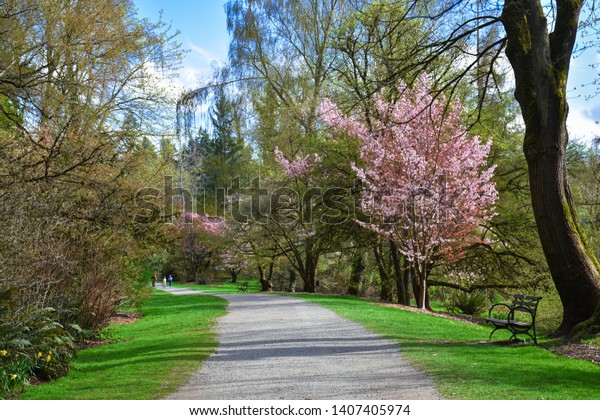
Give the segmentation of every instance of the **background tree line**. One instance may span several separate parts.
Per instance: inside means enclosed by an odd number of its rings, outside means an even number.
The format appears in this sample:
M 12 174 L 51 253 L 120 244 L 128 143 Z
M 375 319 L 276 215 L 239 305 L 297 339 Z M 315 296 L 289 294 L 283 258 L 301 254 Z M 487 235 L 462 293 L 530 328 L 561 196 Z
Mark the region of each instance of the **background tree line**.
M 566 71 L 546 81 L 564 89 L 572 46 L 552 43 L 566 30 L 571 43 L 578 29 L 569 17 L 578 17 L 581 5 L 566 1 L 543 8 L 539 2 L 513 1 L 490 4 L 478 1 L 376 2 L 371 1 L 347 2 L 342 0 L 292 2 L 288 1 L 231 1 L 226 6 L 230 36 L 229 63 L 212 82 L 184 95 L 180 101 L 180 113 L 208 102 L 217 85 L 248 116 L 241 125 L 245 144 L 253 147 L 244 171 L 231 175 L 245 178 L 248 186 L 275 192 L 286 187 L 294 191 L 278 202 L 276 210 L 283 218 L 270 218 L 260 223 L 236 226 L 237 250 L 255 262 L 262 279 L 266 266 L 275 267 L 273 276 L 280 288 L 298 287 L 306 291 L 324 290 L 377 295 L 386 300 L 408 303 L 415 273 L 393 243 L 380 235 L 374 235 L 350 219 L 323 224 L 324 199 L 297 200 L 316 188 L 339 188 L 350 192 L 343 204 L 348 209 L 361 201 L 350 162 L 360 162 L 359 143 L 351 135 L 332 143 L 318 111 L 324 99 L 329 98 L 344 112 L 370 126 L 377 118 L 375 95 L 393 103 L 399 100 L 398 83 L 404 81 L 410 86 L 424 70 L 431 76 L 433 92 L 460 99 L 464 108 L 463 122 L 471 134 L 492 142 L 489 163 L 496 166 L 494 179 L 500 194 L 493 219 L 481 222 L 479 233 L 487 240 L 472 244 L 460 260 L 441 261 L 427 273 L 434 294 L 466 309 L 478 301 L 515 290 L 547 294 L 565 307 L 559 334 L 572 335 L 576 325 L 590 317 L 598 301 L 596 293 L 583 292 L 597 283 L 596 275 L 572 282 L 547 265 L 552 259 L 548 253 L 551 239 L 530 234 L 540 228 L 540 207 L 532 206 L 532 191 L 541 179 L 549 180 L 532 169 L 531 155 L 522 155 L 523 135 L 531 136 L 533 125 L 548 118 L 537 116 L 528 123 L 527 99 L 519 95 L 522 76 L 528 83 L 539 82 L 526 73 L 540 64 L 532 54 L 516 59 L 510 46 L 526 35 L 551 57 L 553 48 L 567 48 L 552 66 Z M 575 214 L 578 207 L 587 217 L 568 231 L 595 238 L 596 232 L 580 197 L 573 201 L 569 192 L 566 198 Z M 535 134 L 561 145 L 561 168 L 567 159 L 566 113 L 549 119 L 561 122 L 560 136 Z M 592 146 L 569 167 L 570 171 L 590 170 L 596 153 Z M 319 163 L 301 172 L 297 170 L 313 156 L 319 156 Z M 565 176 L 547 182 L 568 192 Z M 582 191 L 579 183 L 583 172 L 570 178 L 577 196 Z M 511 28 L 512 16 L 526 22 L 523 27 Z M 591 30 L 594 17 L 592 8 L 584 25 Z M 516 100 L 514 95 L 513 75 L 518 79 Z M 586 294 L 585 302 L 574 297 L 580 293 Z M 360 220 L 361 208 L 353 208 L 354 212 Z M 585 305 L 585 314 L 574 306 Z M 260 186 L 251 183 L 260 178 Z M 536 10 L 532 17 L 526 11 Z
M 594 330 L 600 306 L 596 256 L 598 246 L 598 146 L 568 142 L 565 122 L 568 66 L 578 25 L 594 30 L 594 7 L 580 23 L 581 2 L 562 0 L 550 5 L 549 15 L 538 0 L 479 1 L 232 0 L 225 5 L 230 38 L 229 61 L 217 70 L 209 83 L 183 94 L 175 104 L 162 83 L 175 71 L 182 51 L 166 26 L 137 18 L 132 3 L 127 0 L 11 0 L 3 2 L 0 10 L 0 383 L 4 393 L 24 383 L 32 373 L 47 378 L 65 373 L 78 340 L 98 334 L 118 306 L 140 300 L 153 273 L 172 274 L 180 281 L 209 282 L 243 276 L 260 279 L 263 289 L 345 293 L 431 308 L 433 300 L 445 302 L 448 308 L 476 314 L 488 301 L 517 290 L 540 295 L 565 311 L 553 313 L 552 325 L 562 335 Z M 465 157 L 487 143 L 486 164 L 475 165 L 479 175 L 492 167 L 497 191 L 492 218 L 481 213 L 470 232 L 432 242 L 428 258 L 405 246 L 410 235 L 421 236 L 435 228 L 410 230 L 423 221 L 432 222 L 437 214 L 418 203 L 442 204 L 447 180 L 435 174 L 407 195 L 422 217 L 388 210 L 378 213 L 365 205 L 365 197 L 379 197 L 375 201 L 381 211 L 387 182 L 402 179 L 394 171 L 387 176 L 374 177 L 380 161 L 367 144 L 382 133 L 388 136 L 412 126 L 389 112 L 415 92 L 426 73 L 430 101 L 421 109 L 454 120 L 454 132 L 480 143 L 463 151 Z M 386 165 L 398 170 L 416 169 L 402 162 L 409 151 L 417 157 L 426 141 L 409 143 L 410 135 L 392 151 L 397 153 Z M 324 104 L 334 104 L 342 130 L 324 117 Z M 160 191 L 152 196 L 154 207 L 141 207 L 139 191 Z M 441 136 L 443 123 L 430 124 L 439 146 L 453 135 Z M 378 220 L 391 217 L 397 233 L 381 230 Z M 460 243 L 460 253 L 443 250 L 446 242 Z M 442 163 L 434 153 L 422 153 L 429 163 Z M 571 261 L 579 269 L 565 270 Z M 176 132 L 168 123 L 177 119 Z M 416 110 L 420 98 L 411 99 Z
M 163 239 L 155 226 L 135 224 L 132 217 L 135 192 L 140 188 L 163 183 L 161 177 L 172 169 L 172 165 L 153 143 L 158 135 L 168 135 L 162 123 L 173 104 L 157 82 L 161 72 L 168 75 L 178 63 L 180 50 L 166 26 L 137 18 L 132 3 L 126 0 L 86 1 L 52 1 L 10 0 L 2 2 L 0 10 L 0 227 L 0 349 L 5 354 L 0 361 L 0 388 L 3 394 L 24 384 L 32 373 L 40 379 L 56 377 L 66 372 L 77 341 L 95 336 L 106 324 L 118 305 L 128 302 L 133 304 L 147 293 L 142 286 L 142 274 L 161 251 Z

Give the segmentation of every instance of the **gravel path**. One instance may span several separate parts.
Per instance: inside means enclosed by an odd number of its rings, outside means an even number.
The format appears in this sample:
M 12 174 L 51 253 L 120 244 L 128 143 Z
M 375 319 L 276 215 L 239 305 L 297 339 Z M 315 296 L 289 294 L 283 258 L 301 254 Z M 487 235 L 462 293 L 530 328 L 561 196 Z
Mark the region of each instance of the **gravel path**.
M 229 313 L 220 319 L 217 325 L 220 344 L 215 353 L 208 358 L 187 383 L 168 399 L 231 400 L 274 399 L 437 399 L 441 398 L 431 381 L 401 358 L 396 344 L 366 331 L 362 326 L 341 318 L 329 310 L 295 298 L 272 295 L 242 294 L 220 296 L 230 301 Z M 165 289 L 175 294 L 186 293 L 182 289 Z

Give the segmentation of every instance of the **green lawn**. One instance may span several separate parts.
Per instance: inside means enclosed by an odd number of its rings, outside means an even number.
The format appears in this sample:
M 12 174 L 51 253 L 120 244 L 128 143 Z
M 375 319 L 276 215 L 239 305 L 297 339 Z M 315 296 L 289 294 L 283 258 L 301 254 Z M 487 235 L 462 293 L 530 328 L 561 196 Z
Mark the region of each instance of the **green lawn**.
M 173 282 L 173 286 L 208 292 L 218 294 L 235 294 L 240 293 L 239 288 L 239 283 L 244 282 L 249 282 L 247 293 L 261 292 L 261 286 L 259 280 L 246 280 L 242 279 L 235 283 L 231 283 L 231 281 L 225 281 L 215 282 L 215 284 L 207 285 L 203 285 Z
M 363 324 L 370 330 L 399 343 L 402 353 L 419 369 L 431 376 L 444 396 L 451 399 L 600 399 L 600 367 L 588 362 L 572 360 L 557 356 L 542 348 L 533 346 L 508 347 L 484 343 L 491 330 L 487 327 L 467 324 L 444 318 L 386 307 L 349 297 L 300 294 L 295 296 L 327 307 L 344 317 Z M 145 316 L 133 324 L 116 325 L 111 328 L 116 342 L 80 352 L 69 375 L 51 383 L 28 388 L 22 399 L 156 399 L 164 397 L 186 382 L 204 359 L 213 352 L 217 343 L 211 330 L 215 320 L 226 312 L 226 300 L 208 295 L 175 296 L 157 290 L 141 309 Z M 185 286 L 220 293 L 237 293 L 237 288 L 227 283 L 220 287 L 202 286 Z M 498 332 L 498 339 L 507 338 Z
M 111 330 L 116 342 L 79 352 L 70 375 L 50 383 L 28 388 L 22 399 L 156 399 L 161 398 L 176 390 L 178 386 L 186 382 L 202 361 L 213 352 L 217 344 L 216 337 L 212 330 L 216 318 L 226 313 L 227 302 L 223 299 L 208 295 L 191 295 L 177 296 L 154 290 L 152 297 L 146 300 L 141 310 L 145 316 L 132 324 L 114 325 Z
M 362 324 L 371 331 L 382 335 L 398 343 L 402 353 L 418 368 L 432 377 L 441 392 L 448 399 L 600 399 L 600 367 L 590 362 L 573 360 L 558 356 L 540 347 L 531 346 L 504 346 L 485 343 L 491 330 L 487 327 L 467 324 L 449 319 L 386 307 L 349 297 L 317 295 L 298 295 L 298 297 L 324 306 L 344 317 Z M 503 330 L 494 334 L 494 340 L 508 339 L 507 335 L 502 336 Z

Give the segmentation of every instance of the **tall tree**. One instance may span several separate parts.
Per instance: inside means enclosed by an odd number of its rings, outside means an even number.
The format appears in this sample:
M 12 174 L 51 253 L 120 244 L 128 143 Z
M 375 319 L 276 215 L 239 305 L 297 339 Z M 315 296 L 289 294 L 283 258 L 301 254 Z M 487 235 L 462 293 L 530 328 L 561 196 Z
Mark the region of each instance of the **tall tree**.
M 204 180 L 203 187 L 212 190 L 230 187 L 234 177 L 241 174 L 240 167 L 245 145 L 241 125 L 242 125 L 240 113 L 241 104 L 227 95 L 221 86 L 216 92 L 214 100 L 210 110 L 211 134 L 203 138 L 204 142 L 200 144 L 204 156 L 203 167 Z
M 567 177 L 566 162 L 566 147 L 569 139 L 566 124 L 568 112 L 567 94 L 566 90 L 571 58 L 578 30 L 580 13 L 584 2 L 577 0 L 560 0 L 556 2 L 556 12 L 553 31 L 549 33 L 549 24 L 540 1 L 524 0 L 506 0 L 500 18 L 507 35 L 506 53 L 513 69 L 516 83 L 515 96 L 521 107 L 526 129 L 523 146 L 528 165 L 532 203 L 539 234 L 548 265 L 562 302 L 564 311 L 562 323 L 558 333 L 569 334 L 578 323 L 590 319 L 596 310 L 596 318 L 600 317 L 600 267 L 586 240 L 572 197 Z
M 102 327 L 121 296 L 134 295 L 137 259 L 142 256 L 148 227 L 133 224 L 135 191 L 155 182 L 149 176 L 158 172 L 151 150 L 143 147 L 143 135 L 154 133 L 163 116 L 160 109 L 169 103 L 156 84 L 156 70 L 162 63 L 166 73 L 179 58 L 179 47 L 161 25 L 137 19 L 131 2 L 124 0 L 73 0 L 47 1 L 15 0 L 0 3 L 0 99 L 0 113 L 4 128 L 0 134 L 0 224 L 12 227 L 0 233 L 0 257 L 3 261 L 1 287 L 20 287 L 23 306 L 54 306 L 83 325 L 94 329 Z
M 410 88 L 401 84 L 399 91 L 401 96 L 397 102 L 392 104 L 376 98 L 377 119 L 373 118 L 372 128 L 354 119 L 342 116 L 335 106 L 326 101 L 323 107 L 323 118 L 330 127 L 357 137 L 362 141 L 361 155 L 365 168 L 356 168 L 357 175 L 366 186 L 362 195 L 363 209 L 373 220 L 362 224 L 391 239 L 411 263 L 412 269 L 419 283 L 417 296 L 419 307 L 426 307 L 427 278 L 433 266 L 439 259 L 455 257 L 470 243 L 481 241 L 476 228 L 481 221 L 491 217 L 491 209 L 497 197 L 495 186 L 491 179 L 494 168 L 484 169 L 490 145 L 480 145 L 477 137 L 468 138 L 461 122 L 462 107 L 459 102 L 447 106 L 443 94 L 434 99 L 429 92 L 429 84 L 425 75 Z
M 520 106 L 525 126 L 523 148 L 527 162 L 532 204 L 541 243 L 552 278 L 561 299 L 564 309 L 562 322 L 557 331 L 557 335 L 572 335 L 574 330 L 600 323 L 600 282 L 598 262 L 588 246 L 572 199 L 566 171 L 566 148 L 568 141 L 566 122 L 568 113 L 567 86 L 570 65 L 579 28 L 583 28 L 588 35 L 585 47 L 598 46 L 596 1 L 562 0 L 547 3 L 540 0 L 505 0 L 501 2 L 483 2 L 479 0 L 442 1 L 438 0 L 422 1 L 410 0 L 404 20 L 422 19 L 431 25 L 430 37 L 415 44 L 411 50 L 422 58 L 418 64 L 397 62 L 397 74 L 431 68 L 440 56 L 449 54 L 462 62 L 460 67 L 436 74 L 442 88 L 456 87 L 459 82 L 475 72 L 479 79 L 478 88 L 486 90 L 493 85 L 495 74 L 492 68 L 504 55 L 508 58 L 515 82 L 515 96 Z M 477 48 L 475 37 L 479 32 L 493 26 L 503 29 L 504 33 L 488 45 Z M 580 20 L 584 5 L 588 6 L 585 21 Z
M 232 37 L 229 53 L 233 73 L 244 81 L 244 87 L 256 95 L 254 103 L 258 118 L 254 130 L 257 153 L 261 158 L 262 170 L 267 173 L 280 175 L 281 185 L 294 190 L 290 197 L 294 206 L 293 212 L 280 202 L 277 211 L 294 217 L 283 222 L 278 216 L 270 218 L 269 222 L 263 225 L 304 280 L 304 290 L 314 292 L 316 288 L 316 274 L 319 257 L 328 247 L 325 233 L 318 228 L 323 225 L 307 222 L 306 215 L 316 213 L 317 200 L 306 199 L 303 195 L 311 187 L 301 170 L 302 160 L 317 151 L 321 142 L 318 120 L 318 107 L 334 67 L 335 53 L 331 48 L 335 28 L 340 25 L 348 9 L 348 2 L 336 0 L 318 1 L 253 1 L 235 0 L 227 4 L 228 28 Z M 274 148 L 280 149 L 279 163 L 287 162 L 283 174 L 275 161 Z

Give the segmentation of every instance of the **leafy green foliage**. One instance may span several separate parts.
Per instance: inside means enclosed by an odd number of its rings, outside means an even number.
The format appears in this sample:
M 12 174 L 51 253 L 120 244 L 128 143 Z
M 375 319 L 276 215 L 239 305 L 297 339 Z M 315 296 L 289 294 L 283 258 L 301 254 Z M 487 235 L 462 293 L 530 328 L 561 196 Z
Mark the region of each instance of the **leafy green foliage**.
M 74 354 L 75 348 L 72 336 L 63 325 L 58 322 L 58 314 L 53 308 L 47 308 L 28 311 L 8 316 L 5 309 L 10 306 L 12 291 L 5 291 L 0 294 L 0 397 L 10 396 L 22 391 L 24 385 L 28 384 L 31 378 L 35 378 L 43 380 L 56 378 L 65 375 L 70 369 L 70 361 Z
M 137 18 L 132 2 L 119 0 L 43 1 L 16 0 L 0 3 L 0 67 L 4 69 L 0 78 L 0 206 L 0 225 L 11 227 L 0 234 L 0 277 L 2 284 L 18 290 L 9 310 L 15 316 L 4 320 L 10 324 L 37 322 L 32 319 L 39 311 L 63 326 L 74 322 L 85 329 L 73 333 L 86 335 L 88 331 L 98 332 L 105 325 L 117 306 L 127 298 L 134 303 L 144 296 L 139 283 L 142 261 L 150 253 L 160 230 L 156 225 L 135 223 L 135 196 L 140 189 L 157 186 L 168 163 L 161 160 L 148 139 L 165 120 L 169 101 L 151 69 L 159 65 L 164 75 L 169 74 L 179 57 L 179 48 L 163 25 Z M 41 369 L 39 374 L 54 377 L 64 370 L 59 362 L 54 367 Z M 50 316 L 46 307 L 55 307 L 56 313 Z M 60 352 L 56 351 L 53 360 L 61 360 Z M 49 327 L 48 334 L 58 333 Z
M 444 397 L 458 399 L 586 399 L 597 400 L 600 396 L 600 382 L 599 367 L 590 362 L 559 357 L 540 346 L 506 346 L 487 344 L 486 340 L 491 330 L 488 326 L 469 324 L 445 318 L 387 307 L 349 297 L 308 295 L 300 295 L 300 297 L 331 309 L 339 315 L 360 323 L 371 331 L 382 335 L 398 343 L 400 351 L 418 368 L 432 377 Z M 500 331 L 493 335 L 500 340 L 511 336 L 507 331 L 503 337 Z M 541 338 L 542 343 L 548 343 L 547 339 Z
M 50 383 L 26 388 L 23 399 L 124 399 L 130 400 L 163 398 L 185 382 L 203 360 L 213 352 L 217 344 L 215 335 L 212 331 L 215 319 L 225 313 L 227 301 L 213 296 L 199 295 L 177 296 L 155 290 L 154 295 L 145 301 L 141 309 L 144 316 L 135 323 L 112 325 L 110 343 L 80 351 L 73 363 L 74 369 L 66 376 Z

